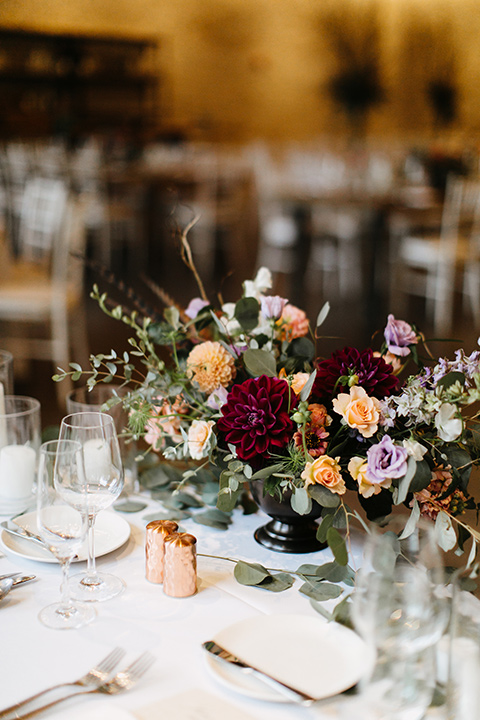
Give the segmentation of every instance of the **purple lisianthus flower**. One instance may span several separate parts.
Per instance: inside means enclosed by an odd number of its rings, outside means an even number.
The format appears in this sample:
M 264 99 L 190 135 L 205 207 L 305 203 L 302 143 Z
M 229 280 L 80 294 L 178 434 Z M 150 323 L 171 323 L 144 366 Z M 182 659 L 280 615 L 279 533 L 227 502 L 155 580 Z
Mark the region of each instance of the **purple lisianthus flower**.
M 270 296 L 261 296 L 261 311 L 265 318 L 270 319 L 278 319 L 282 314 L 283 310 L 285 306 L 289 301 L 277 295 L 273 296 L 269 295 Z
M 418 343 L 418 339 L 416 334 L 409 323 L 402 320 L 396 320 L 393 314 L 389 314 L 387 320 L 387 324 L 384 331 L 384 336 L 389 350 L 392 354 L 403 357 L 409 355 L 410 351 L 409 345 Z
M 367 450 L 367 464 L 366 477 L 368 481 L 375 484 L 383 482 L 386 479 L 394 479 L 403 477 L 407 470 L 408 453 L 406 449 L 394 444 L 389 435 L 384 435 L 381 441 Z
M 209 302 L 198 297 L 191 300 L 188 306 L 185 311 L 185 314 L 190 318 L 194 320 L 202 309 L 203 309 L 209 305 Z

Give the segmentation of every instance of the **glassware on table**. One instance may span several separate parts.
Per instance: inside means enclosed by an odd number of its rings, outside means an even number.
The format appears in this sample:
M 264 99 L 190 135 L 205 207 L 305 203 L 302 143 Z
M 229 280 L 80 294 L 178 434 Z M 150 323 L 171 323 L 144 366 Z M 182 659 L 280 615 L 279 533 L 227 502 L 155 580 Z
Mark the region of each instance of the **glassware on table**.
M 40 621 L 50 628 L 61 629 L 79 628 L 94 619 L 96 613 L 93 606 L 74 602 L 70 597 L 68 578 L 70 564 L 77 551 L 85 540 L 88 528 L 87 513 L 82 511 L 80 507 L 74 508 L 63 499 L 78 482 L 78 478 L 83 475 L 83 460 L 81 444 L 70 440 L 53 440 L 45 443 L 40 447 L 37 490 L 37 520 L 38 532 L 62 567 L 61 601 L 43 608 L 39 614 Z M 87 503 L 86 493 L 82 502 Z
M 448 661 L 446 703 L 448 720 L 478 720 L 480 716 L 480 599 L 469 590 L 478 589 L 478 571 L 470 568 L 457 570 L 452 579 L 452 602 L 448 638 Z
M 41 427 L 40 402 L 34 398 L 23 396 L 11 396 L 7 395 L 1 398 L 0 407 L 0 514 L 12 515 L 23 512 L 34 503 L 35 476 L 37 465 L 37 456 L 41 441 Z
M 74 576 L 70 582 L 72 596 L 79 600 L 90 601 L 104 601 L 121 593 L 125 586 L 121 579 L 111 574 L 99 573 L 96 569 L 94 539 L 94 530 L 96 514 L 112 505 L 123 489 L 123 470 L 118 439 L 113 418 L 106 413 L 92 412 L 81 412 L 68 415 L 62 419 L 59 434 L 59 440 L 69 439 L 80 443 L 82 447 L 84 476 L 78 476 L 76 483 L 72 485 L 65 497 L 66 501 L 74 507 L 86 513 L 88 521 L 88 562 L 86 574 Z M 86 493 L 87 500 L 86 507 L 83 500 Z
M 2 408 L 2 396 L 14 394 L 13 357 L 12 354 L 5 350 L 0 350 L 0 411 Z
M 122 398 L 127 391 L 124 387 L 108 384 L 97 384 L 90 390 L 85 386 L 74 389 L 67 394 L 66 405 L 68 413 L 86 412 L 90 411 L 97 412 L 105 412 L 113 417 L 118 436 L 124 472 L 124 486 L 122 492 L 122 498 L 139 491 L 136 457 L 137 451 L 136 443 L 130 438 L 124 437 L 124 431 L 128 426 L 128 415 L 120 401 L 105 410 L 104 405 L 116 397 Z
M 371 707 L 372 718 L 387 716 L 393 720 L 418 720 L 422 718 L 431 701 L 435 687 L 436 669 L 436 646 L 447 624 L 448 614 L 442 558 L 436 543 L 433 523 L 421 520 L 413 531 L 405 537 L 406 517 L 400 516 L 393 519 L 384 532 L 374 530 L 365 542 L 363 567 L 357 572 L 356 589 L 353 597 L 352 616 L 355 627 L 376 652 L 376 662 L 369 676 L 365 679 L 363 693 L 366 703 Z

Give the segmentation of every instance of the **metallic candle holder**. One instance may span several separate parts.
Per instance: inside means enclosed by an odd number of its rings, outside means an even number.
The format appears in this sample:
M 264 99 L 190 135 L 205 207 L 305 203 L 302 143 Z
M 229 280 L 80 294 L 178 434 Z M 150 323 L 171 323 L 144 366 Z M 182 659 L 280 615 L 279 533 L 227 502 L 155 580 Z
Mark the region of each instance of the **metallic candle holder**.
M 164 579 L 164 569 L 165 539 L 172 534 L 176 533 L 178 529 L 178 525 L 176 522 L 167 520 L 157 520 L 149 523 L 146 527 L 146 579 L 153 583 L 161 584 Z
M 188 533 L 175 533 L 165 537 L 164 580 L 163 589 L 165 594 L 169 596 L 178 598 L 191 596 L 196 593 L 197 586 L 196 557 L 196 538 L 192 535 Z

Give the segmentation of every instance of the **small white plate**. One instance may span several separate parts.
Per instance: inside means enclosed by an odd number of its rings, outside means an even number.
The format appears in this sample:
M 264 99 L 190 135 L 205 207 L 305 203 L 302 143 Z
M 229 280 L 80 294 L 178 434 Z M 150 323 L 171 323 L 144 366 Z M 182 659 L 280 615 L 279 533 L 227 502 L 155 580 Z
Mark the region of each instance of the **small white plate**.
M 307 693 L 318 700 L 336 695 L 355 685 L 368 670 L 373 660 L 371 651 L 363 640 L 351 630 L 334 622 L 328 624 L 320 618 L 303 615 L 264 615 L 242 621 L 226 628 L 216 634 L 214 640 L 247 663 L 292 686 Z M 222 662 L 206 651 L 205 655 L 208 667 L 218 681 L 237 692 L 259 700 L 282 702 L 288 702 L 285 697 L 253 675 L 249 675 L 233 665 Z
M 131 530 L 129 523 L 122 517 L 109 511 L 102 511 L 97 516 L 95 522 L 95 556 L 99 557 L 109 553 L 121 547 L 129 538 Z M 51 563 L 58 562 L 50 552 L 33 542 L 13 535 L 4 529 L 0 536 L 0 544 L 7 550 L 14 554 L 30 560 Z M 31 512 L 16 518 L 15 522 L 25 528 L 37 533 L 36 512 Z M 86 540 L 80 548 L 73 562 L 85 561 L 88 555 Z

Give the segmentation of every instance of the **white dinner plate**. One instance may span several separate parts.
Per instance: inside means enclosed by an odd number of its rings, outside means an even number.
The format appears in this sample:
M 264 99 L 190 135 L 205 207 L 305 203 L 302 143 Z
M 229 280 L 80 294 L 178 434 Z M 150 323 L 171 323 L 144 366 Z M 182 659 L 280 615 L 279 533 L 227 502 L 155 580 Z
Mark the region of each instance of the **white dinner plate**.
M 95 556 L 100 557 L 121 547 L 129 538 L 131 530 L 129 523 L 122 517 L 109 511 L 102 511 L 97 516 L 95 522 Z M 50 552 L 33 542 L 13 535 L 4 529 L 0 536 L 0 544 L 7 550 L 26 559 L 50 563 L 58 562 Z M 15 522 L 25 528 L 34 532 L 38 532 L 35 512 L 30 512 L 15 519 Z M 79 562 L 87 559 L 87 542 L 85 541 L 80 548 L 73 562 Z
M 280 680 L 320 700 L 340 693 L 355 685 L 368 670 L 373 662 L 372 652 L 363 640 L 351 630 L 334 622 L 328 623 L 319 618 L 303 615 L 268 615 L 248 619 L 227 627 L 215 635 L 214 640 L 244 661 Z M 244 673 L 239 668 L 221 661 L 206 651 L 205 655 L 208 667 L 218 681 L 237 692 L 259 700 L 289 702 L 286 698 L 255 676 Z

